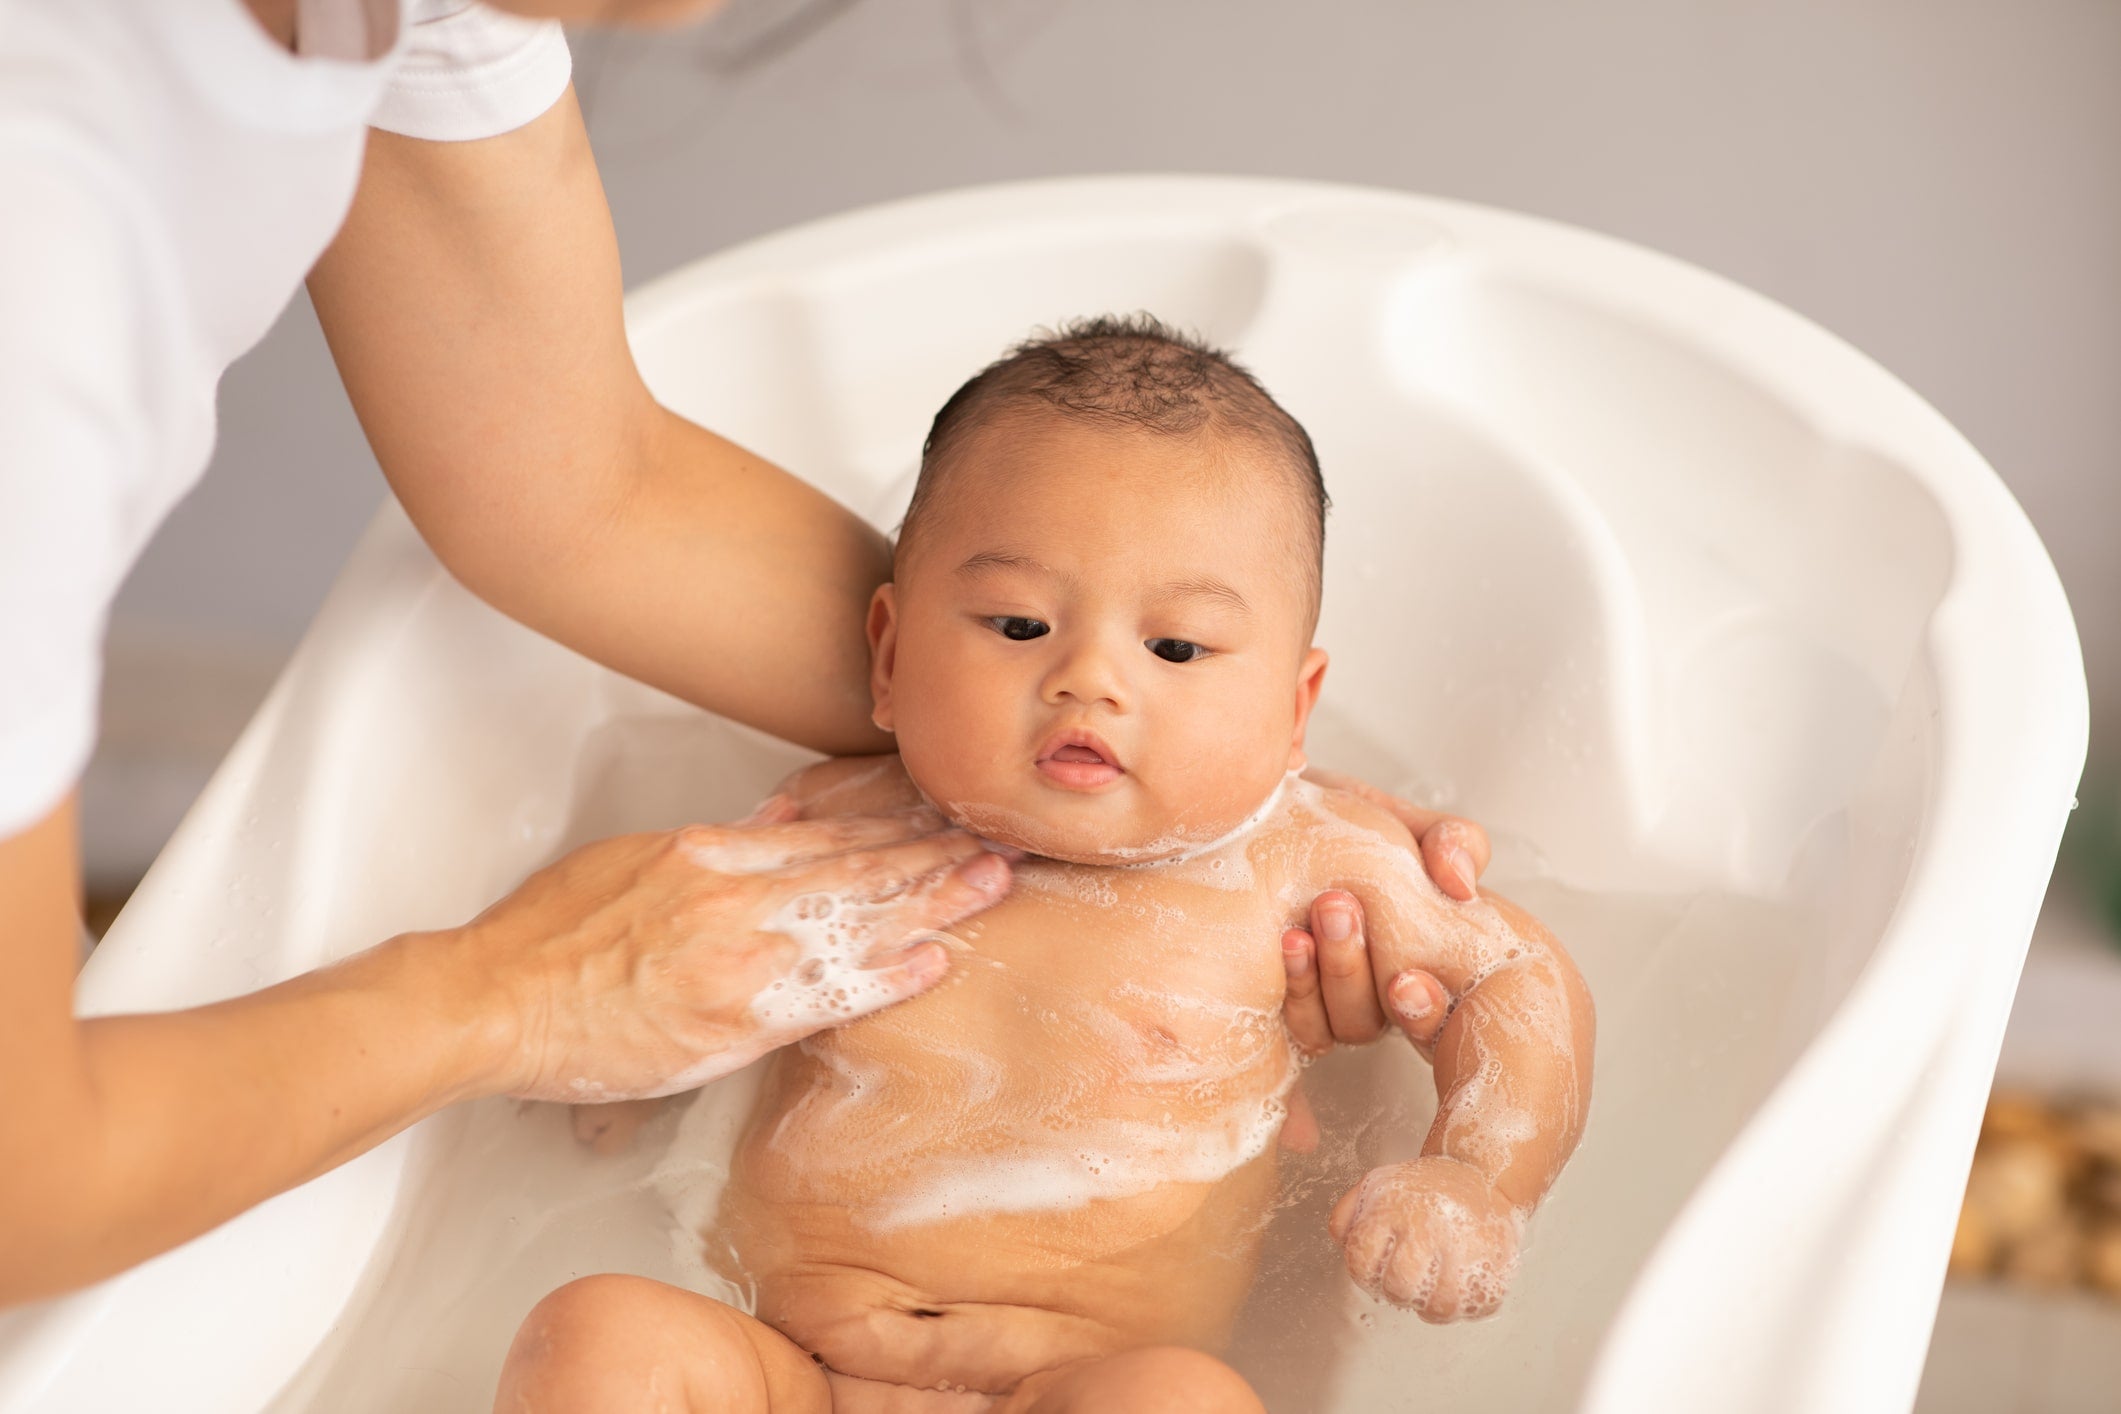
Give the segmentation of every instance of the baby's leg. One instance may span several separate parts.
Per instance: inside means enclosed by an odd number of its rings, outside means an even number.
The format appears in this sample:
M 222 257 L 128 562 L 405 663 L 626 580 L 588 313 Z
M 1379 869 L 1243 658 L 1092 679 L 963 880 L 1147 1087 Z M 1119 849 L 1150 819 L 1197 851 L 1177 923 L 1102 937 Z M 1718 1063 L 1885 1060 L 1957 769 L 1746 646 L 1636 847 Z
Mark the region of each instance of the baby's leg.
M 1264 1414 L 1264 1406 L 1243 1378 L 1217 1358 L 1186 1347 L 1150 1347 L 1069 1365 L 1031 1377 L 997 1407 L 995 1414 Z
M 713 1299 L 644 1278 L 605 1274 L 576 1280 L 546 1296 L 526 1317 L 507 1356 L 495 1402 L 495 1414 L 632 1414 L 647 1409 L 719 1414 L 830 1414 L 831 1400 L 824 1374 L 800 1348 L 765 1324 Z

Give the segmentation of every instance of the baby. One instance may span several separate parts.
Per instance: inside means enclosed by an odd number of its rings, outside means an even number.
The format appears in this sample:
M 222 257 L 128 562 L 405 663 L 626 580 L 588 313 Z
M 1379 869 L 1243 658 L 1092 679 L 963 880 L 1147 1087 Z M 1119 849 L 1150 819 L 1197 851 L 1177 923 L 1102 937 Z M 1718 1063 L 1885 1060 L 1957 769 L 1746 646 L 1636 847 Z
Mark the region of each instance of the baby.
M 1329 1231 L 1360 1286 L 1436 1321 L 1493 1312 L 1515 1268 L 1522 1227 L 1577 1143 L 1588 1104 L 1593 1011 L 1580 975 L 1540 924 L 1496 895 L 1454 903 L 1429 882 L 1402 824 L 1366 799 L 1302 782 L 1304 731 L 1327 665 L 1316 646 L 1325 498 L 1309 437 L 1250 376 L 1219 354 L 1142 319 L 1093 321 L 1023 346 L 961 388 L 937 416 L 897 549 L 894 582 L 877 590 L 868 619 L 876 723 L 896 735 L 897 757 L 820 763 L 786 787 L 811 817 L 921 807 L 1024 855 L 1006 900 L 955 931 L 952 975 L 932 992 L 777 1053 L 738 1150 L 712 1245 L 756 1295 L 755 1317 L 695 1294 L 623 1277 L 577 1283 L 532 1313 L 511 1355 L 497 1409 L 664 1408 L 853 1414 L 1260 1409 L 1248 1385 L 1217 1358 L 1249 1286 L 1276 1183 L 1276 1144 L 1299 1065 L 1280 1018 L 1286 980 L 1276 938 L 1326 888 L 1358 897 L 1381 976 L 1416 967 L 1440 979 L 1453 1004 L 1433 1051 L 1439 1108 L 1419 1158 L 1370 1172 L 1333 1210 Z M 834 965 L 833 900 L 806 899 L 786 927 L 820 969 Z

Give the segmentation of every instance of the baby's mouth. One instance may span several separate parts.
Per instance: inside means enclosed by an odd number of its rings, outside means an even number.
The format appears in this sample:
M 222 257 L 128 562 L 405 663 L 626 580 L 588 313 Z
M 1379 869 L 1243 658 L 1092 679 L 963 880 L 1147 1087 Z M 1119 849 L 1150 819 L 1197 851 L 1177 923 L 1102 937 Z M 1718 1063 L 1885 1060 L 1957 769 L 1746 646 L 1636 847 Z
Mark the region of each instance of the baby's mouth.
M 1071 733 L 1057 739 L 1043 750 L 1036 762 L 1037 768 L 1051 781 L 1068 789 L 1095 790 L 1116 781 L 1124 772 L 1113 753 L 1103 743 L 1079 734 Z

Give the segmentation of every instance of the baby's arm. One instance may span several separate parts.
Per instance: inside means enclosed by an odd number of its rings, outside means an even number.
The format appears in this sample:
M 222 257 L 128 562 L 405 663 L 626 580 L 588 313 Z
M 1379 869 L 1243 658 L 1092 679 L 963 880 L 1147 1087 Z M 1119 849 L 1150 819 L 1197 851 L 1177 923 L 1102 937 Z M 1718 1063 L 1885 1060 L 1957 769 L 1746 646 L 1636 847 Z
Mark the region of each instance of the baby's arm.
M 1514 1270 L 1523 1223 L 1549 1189 L 1581 1137 L 1590 1095 L 1594 1020 L 1588 988 L 1564 949 L 1535 918 L 1484 889 L 1473 902 L 1457 903 L 1439 892 L 1407 850 L 1406 829 L 1386 813 L 1354 797 L 1328 793 L 1320 806 L 1338 820 L 1323 821 L 1319 887 L 1342 887 L 1357 896 L 1367 916 L 1373 963 L 1380 980 L 1417 967 L 1439 978 L 1453 1002 L 1433 1053 L 1439 1107 L 1418 1160 L 1373 1171 L 1336 1206 L 1331 1225 L 1358 1283 L 1437 1322 L 1488 1314 L 1496 1308 Z

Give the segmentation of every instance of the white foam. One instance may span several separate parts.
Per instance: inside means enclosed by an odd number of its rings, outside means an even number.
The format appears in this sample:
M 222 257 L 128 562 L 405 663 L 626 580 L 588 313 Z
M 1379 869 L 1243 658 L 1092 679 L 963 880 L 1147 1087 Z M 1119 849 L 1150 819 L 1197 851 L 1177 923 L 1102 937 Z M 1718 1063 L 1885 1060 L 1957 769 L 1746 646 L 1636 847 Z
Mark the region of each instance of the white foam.
M 1053 1065 L 1019 1074 L 975 1048 L 928 1039 L 923 1071 L 915 1076 L 858 1055 L 837 1035 L 819 1035 L 799 1047 L 815 1070 L 810 1086 L 781 1116 L 764 1142 L 785 1154 L 804 1194 L 821 1200 L 856 1187 L 866 1195 L 858 1220 L 878 1231 L 981 1214 L 1067 1210 L 1098 1200 L 1132 1197 L 1171 1182 L 1215 1182 L 1263 1153 L 1279 1132 L 1298 1066 L 1275 1012 L 1124 984 L 1107 998 L 1040 1007 L 1034 1020 L 1052 1040 Z M 1182 1015 L 1182 1025 L 1166 1027 L 1158 1020 Z
M 797 944 L 798 956 L 786 979 L 771 984 L 752 999 L 750 1011 L 765 1032 L 782 1034 L 782 1041 L 877 1010 L 902 998 L 902 991 L 885 983 L 864 965 L 883 941 L 885 921 L 898 916 L 894 908 L 822 892 L 809 892 L 790 899 L 759 930 L 780 934 Z M 947 942 L 947 934 L 932 935 Z
M 1235 825 L 1211 835 L 1189 830 L 1183 821 L 1175 822 L 1166 833 L 1139 844 L 1105 846 L 1092 858 L 1068 858 L 1061 861 L 1091 867 L 1153 867 L 1183 864 L 1207 856 L 1243 839 L 1276 813 L 1287 785 L 1298 774 L 1291 771 L 1257 807 Z M 998 841 L 1039 854 L 1038 841 L 1052 833 L 1049 824 L 1033 815 L 977 801 L 949 802 L 935 800 L 922 791 L 922 797 L 952 823 L 984 839 Z
M 1287 1081 L 1276 1091 L 1178 1129 L 1144 1122 L 1108 1121 L 1050 1135 L 1051 1143 L 1003 1158 L 955 1160 L 938 1164 L 924 1181 L 908 1186 L 899 1198 L 864 1215 L 866 1224 L 882 1231 L 982 1214 L 1059 1211 L 1083 1207 L 1094 1200 L 1126 1198 L 1173 1183 L 1212 1183 L 1266 1152 L 1286 1117 Z
M 746 1066 L 770 1052 L 821 1029 L 875 1012 L 906 998 L 902 981 L 866 965 L 884 945 L 908 946 L 929 939 L 960 950 L 963 942 L 943 933 L 900 937 L 888 932 L 900 901 L 867 902 L 815 890 L 792 898 L 763 923 L 758 931 L 779 934 L 797 944 L 797 955 L 787 975 L 753 996 L 747 1009 L 756 1024 L 755 1034 L 745 1045 L 711 1055 L 653 1088 L 645 1097 L 665 1096 L 696 1088 Z M 574 1082 L 583 1099 L 596 1098 L 584 1090 L 585 1081 Z

